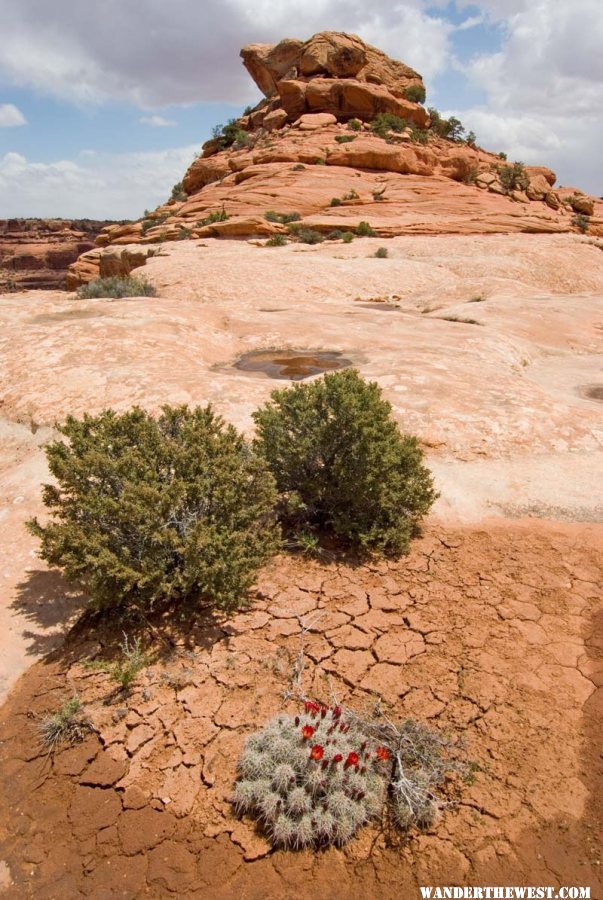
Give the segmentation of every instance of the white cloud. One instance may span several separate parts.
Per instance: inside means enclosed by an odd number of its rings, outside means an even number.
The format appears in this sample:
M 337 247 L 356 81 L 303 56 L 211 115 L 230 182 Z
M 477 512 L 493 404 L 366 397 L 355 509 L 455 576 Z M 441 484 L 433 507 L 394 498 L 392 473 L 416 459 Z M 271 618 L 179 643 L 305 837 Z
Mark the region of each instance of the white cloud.
M 176 121 L 167 119 L 159 115 L 156 114 L 139 118 L 139 123 L 153 127 L 172 127 L 176 125 Z
M 503 151 L 526 162 L 548 165 L 558 172 L 561 180 L 598 194 L 603 193 L 603 175 L 600 162 L 600 150 L 603 133 L 601 110 L 603 106 L 603 20 L 601 0 L 487 0 L 482 0 L 479 6 L 503 27 L 503 42 L 498 52 L 477 55 L 464 69 L 470 80 L 488 96 L 486 107 L 456 112 L 467 126 L 473 129 L 484 146 Z
M 196 145 L 171 150 L 121 154 L 80 154 L 81 161 L 65 160 L 48 163 L 31 162 L 20 154 L 11 151 L 0 158 L 0 194 L 2 198 L 2 209 L 4 217 L 21 216 L 114 219 L 139 217 L 145 208 L 152 208 L 168 199 L 172 185 L 179 180 L 198 149 Z
M 27 124 L 26 119 L 22 112 L 13 104 L 0 104 L 0 127 L 13 127 Z

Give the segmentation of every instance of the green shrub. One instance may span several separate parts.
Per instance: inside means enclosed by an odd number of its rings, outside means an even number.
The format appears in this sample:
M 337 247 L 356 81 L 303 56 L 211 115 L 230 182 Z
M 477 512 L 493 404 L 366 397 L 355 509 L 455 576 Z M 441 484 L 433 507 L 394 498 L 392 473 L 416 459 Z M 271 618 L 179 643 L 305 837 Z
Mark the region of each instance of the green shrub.
M 191 229 L 184 226 L 180 226 L 177 236 L 177 240 L 184 240 L 190 237 L 192 233 Z
M 166 213 L 155 215 L 146 211 L 145 211 L 145 217 L 142 223 L 141 230 L 141 234 L 145 235 L 150 229 L 158 226 L 164 224 L 170 214 Z
M 471 146 L 475 146 L 477 139 L 475 132 L 471 131 L 469 131 L 466 136 L 466 143 Z
M 375 253 L 374 256 L 381 259 L 389 257 L 388 256 L 388 249 L 384 247 L 379 247 Z
M 309 228 L 305 228 L 298 228 L 293 232 L 298 240 L 303 243 L 313 245 L 323 242 L 325 239 L 324 235 L 319 231 Z
M 282 224 L 288 224 L 300 221 L 301 216 L 298 212 L 284 213 L 279 213 L 269 209 L 264 215 L 265 219 L 270 222 Z
M 469 185 L 476 184 L 478 175 L 478 170 L 476 166 L 473 166 L 464 173 L 462 177 L 462 182 Z
M 197 222 L 197 227 L 202 227 L 216 223 L 225 221 L 229 219 L 229 215 L 226 211 L 224 207 L 219 210 L 213 210 L 205 217 Z
M 96 416 L 71 417 L 57 430 L 68 440 L 51 442 L 45 449 L 50 469 L 57 483 L 45 486 L 43 500 L 52 517 L 44 527 L 35 519 L 28 523 L 30 531 L 41 539 L 41 558 L 62 569 L 69 580 L 81 583 L 97 609 L 135 606 L 149 608 L 158 601 L 203 596 L 224 609 L 239 606 L 258 568 L 278 544 L 272 512 L 276 497 L 272 477 L 239 433 L 208 408 L 164 407 L 158 419 L 137 407 L 121 415 L 109 409 Z
M 528 174 L 525 170 L 523 163 L 517 161 L 511 165 L 498 166 L 498 172 L 500 183 L 507 194 L 514 190 L 526 190 L 529 185 L 529 178 Z
M 348 128 L 355 132 L 359 132 L 362 128 L 362 121 L 356 118 L 353 118 L 348 121 Z
M 577 214 L 572 217 L 571 223 L 583 233 L 588 232 L 590 223 L 590 217 L 586 215 L 582 214 Z
M 324 158 L 319 157 L 315 159 L 315 164 L 318 165 L 326 165 L 326 159 Z
M 365 221 L 361 221 L 356 228 L 356 235 L 364 237 L 372 237 L 377 235 L 377 232 L 371 227 L 369 223 Z
M 342 234 L 342 241 L 347 244 L 347 243 L 351 243 L 354 239 L 355 236 L 353 232 L 347 231 Z
M 87 668 L 105 672 L 118 684 L 120 691 L 127 693 L 130 689 L 140 671 L 152 663 L 153 657 L 142 650 L 139 637 L 130 642 L 126 634 L 124 634 L 124 639 L 121 645 L 121 652 L 120 657 L 116 662 L 92 661 L 87 662 Z
M 341 240 L 343 236 L 343 232 L 338 229 L 329 232 L 326 236 L 326 240 L 334 241 L 335 240 Z
M 501 151 L 501 152 L 498 153 L 498 157 L 503 160 L 506 161 L 507 159 L 507 154 Z
M 305 164 L 299 163 L 293 167 L 293 171 L 302 171 L 306 169 L 306 168 Z
M 336 135 L 335 140 L 339 144 L 352 142 L 356 139 L 356 135 L 351 135 L 339 134 L 341 135 Z
M 342 199 L 338 197 L 333 197 L 330 202 L 330 206 L 333 207 L 337 207 L 342 205 Z
M 374 133 L 378 136 L 386 139 L 389 132 L 401 133 L 408 128 L 411 127 L 411 123 L 404 119 L 390 113 L 379 113 L 371 122 L 371 127 Z
M 184 190 L 182 182 L 177 182 L 173 187 L 171 193 L 171 200 L 173 200 L 181 202 L 187 200 L 187 195 Z
M 156 295 L 156 288 L 144 279 L 130 276 L 113 276 L 105 278 L 98 278 L 78 288 L 77 295 L 82 299 L 109 298 L 119 298 Z
M 455 142 L 459 142 L 464 141 L 465 129 L 459 119 L 453 116 L 448 119 L 442 117 L 438 110 L 434 108 L 429 108 L 428 112 L 430 116 L 431 122 L 430 128 L 434 133 L 443 138 Z
M 286 245 L 288 242 L 286 236 L 283 234 L 275 234 L 270 237 L 266 242 L 266 246 L 271 247 L 278 247 Z
M 84 712 L 79 696 L 75 696 L 67 701 L 54 713 L 42 716 L 38 724 L 38 730 L 42 744 L 51 752 L 61 743 L 73 744 L 81 741 L 90 730 L 90 723 Z
M 212 137 L 218 141 L 220 149 L 225 149 L 233 146 L 237 149 L 247 146 L 251 143 L 251 138 L 249 134 L 237 124 L 237 119 L 230 119 L 226 125 L 216 125 L 212 132 Z
M 306 384 L 273 393 L 271 401 L 253 415 L 257 428 L 256 449 L 266 460 L 275 478 L 281 496 L 283 520 L 293 529 L 328 528 L 346 542 L 369 551 L 397 553 L 405 550 L 420 518 L 428 511 L 436 497 L 430 473 L 422 464 L 422 453 L 415 438 L 400 433 L 392 417 L 390 404 L 382 399 L 379 386 L 373 382 L 365 382 L 355 370 L 347 369 Z
M 407 100 L 414 103 L 423 104 L 426 98 L 426 92 L 424 86 L 420 84 L 413 84 L 404 90 L 404 95 Z

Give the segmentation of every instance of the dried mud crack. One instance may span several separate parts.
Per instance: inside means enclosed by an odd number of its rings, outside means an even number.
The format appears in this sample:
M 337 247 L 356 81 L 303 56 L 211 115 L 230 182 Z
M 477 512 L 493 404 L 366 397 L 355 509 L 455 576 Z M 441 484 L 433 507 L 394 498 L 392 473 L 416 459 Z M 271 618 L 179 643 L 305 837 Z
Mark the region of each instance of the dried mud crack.
M 601 798 L 600 773 L 603 596 L 600 586 L 601 526 L 530 522 L 427 531 L 403 561 L 358 567 L 280 557 L 263 570 L 251 608 L 229 619 L 201 620 L 185 640 L 172 631 L 177 647 L 142 673 L 131 695 L 104 702 L 112 689 L 105 676 L 82 665 L 82 656 L 107 649 L 111 636 L 95 629 L 80 631 L 57 652 L 25 673 L 3 710 L 0 725 L 0 857 L 9 869 L 5 897 L 246 897 L 384 898 L 417 897 L 419 884 L 584 884 L 600 897 Z M 447 786 L 461 797 L 428 832 L 401 837 L 384 826 L 366 828 L 344 849 L 311 854 L 274 852 L 249 821 L 236 819 L 229 803 L 238 755 L 247 734 L 263 724 L 279 707 L 298 648 L 299 616 L 313 624 L 307 638 L 306 691 L 360 706 L 379 695 L 395 715 L 418 717 L 460 737 L 476 771 L 471 784 Z M 83 742 L 48 756 L 36 741 L 36 716 L 56 708 L 75 689 L 83 700 L 95 729 Z

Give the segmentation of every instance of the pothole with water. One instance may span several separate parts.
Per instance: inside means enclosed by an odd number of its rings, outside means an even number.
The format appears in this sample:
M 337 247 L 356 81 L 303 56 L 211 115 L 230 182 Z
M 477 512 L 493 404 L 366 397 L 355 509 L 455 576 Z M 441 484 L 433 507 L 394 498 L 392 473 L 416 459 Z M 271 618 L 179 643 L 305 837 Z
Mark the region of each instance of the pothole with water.
M 271 350 L 269 351 L 252 351 L 241 356 L 234 365 L 239 370 L 252 373 L 262 373 L 271 378 L 277 379 L 297 381 L 316 375 L 348 367 L 354 364 L 351 360 L 338 351 L 296 350 Z

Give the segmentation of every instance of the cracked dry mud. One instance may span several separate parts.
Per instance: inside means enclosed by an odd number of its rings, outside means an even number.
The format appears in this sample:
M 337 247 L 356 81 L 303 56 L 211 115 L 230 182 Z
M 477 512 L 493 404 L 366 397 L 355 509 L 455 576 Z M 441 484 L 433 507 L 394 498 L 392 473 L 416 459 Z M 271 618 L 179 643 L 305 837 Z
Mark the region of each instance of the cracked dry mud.
M 251 607 L 229 619 L 200 619 L 173 651 L 142 672 L 130 697 L 103 702 L 114 690 L 107 676 L 82 665 L 83 655 L 108 650 L 103 632 L 81 629 L 50 659 L 36 664 L 11 695 L 0 720 L 0 809 L 2 856 L 13 880 L 4 893 L 7 898 L 210 897 L 412 898 L 421 884 L 590 884 L 592 897 L 600 897 L 601 798 L 600 779 L 602 653 L 600 568 L 603 534 L 597 525 L 501 522 L 482 527 L 429 527 L 402 561 L 357 567 L 280 557 L 262 572 Z M 420 717 L 463 739 L 467 757 L 478 766 L 473 783 L 460 786 L 459 802 L 446 810 L 432 830 L 403 837 L 378 824 L 366 828 L 345 848 L 313 853 L 275 853 L 247 819 L 235 819 L 228 801 L 243 740 L 278 710 L 299 646 L 298 615 L 312 625 L 306 647 L 305 689 L 311 695 L 337 698 L 358 708 L 378 694 L 395 715 Z M 36 741 L 36 716 L 59 706 L 74 688 L 82 695 L 96 729 L 84 742 L 47 757 Z

